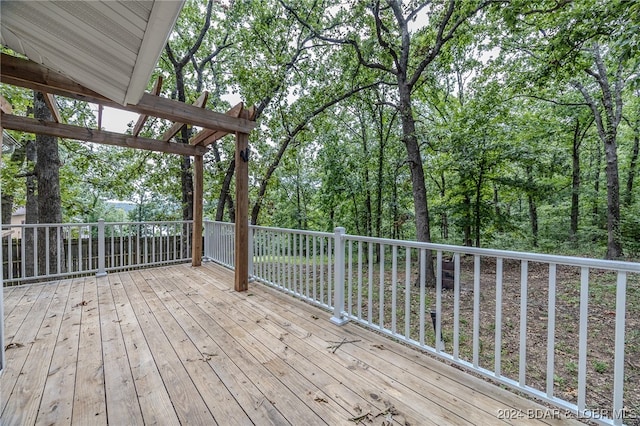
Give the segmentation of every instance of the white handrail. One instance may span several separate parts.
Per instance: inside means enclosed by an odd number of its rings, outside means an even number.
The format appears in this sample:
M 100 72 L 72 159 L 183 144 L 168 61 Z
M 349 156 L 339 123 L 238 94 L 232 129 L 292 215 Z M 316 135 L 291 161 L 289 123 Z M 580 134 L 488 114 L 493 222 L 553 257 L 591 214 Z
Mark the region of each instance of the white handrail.
M 626 309 L 626 294 L 631 282 L 640 284 L 640 263 L 477 248 L 347 235 L 338 228 L 333 233 L 251 226 L 253 278 L 333 312 L 332 321 L 340 324 L 349 319 L 388 335 L 508 386 L 551 403 L 558 408 L 546 413 L 554 416 L 565 414 L 601 424 L 622 424 L 628 416 L 640 416 L 639 409 L 626 403 L 629 393 L 625 393 L 625 334 L 626 318 L 640 314 Z M 614 337 L 614 348 L 609 365 L 613 365 L 611 388 L 599 388 L 599 393 L 611 393 L 605 405 L 595 402 L 588 386 L 595 372 L 588 350 L 593 343 L 590 292 L 600 289 L 606 273 L 615 275 L 616 296 L 612 329 L 604 332 Z M 560 386 L 556 381 L 561 373 L 557 366 L 559 345 L 566 344 L 556 334 L 568 321 L 576 328 L 577 350 L 575 376 L 559 379 L 576 380 L 577 396 L 560 397 Z M 233 225 L 216 222 L 205 222 L 212 232 L 207 234 L 205 256 L 232 268 Z M 567 319 L 564 297 L 568 278 L 560 274 L 573 269 L 579 271 L 578 293 L 574 317 Z M 530 360 L 540 348 L 546 353 L 546 370 L 537 372 L 534 380 Z M 428 287 L 428 252 L 436 261 L 433 274 L 436 286 Z M 533 328 L 542 321 L 546 323 L 539 335 L 531 335 Z M 543 299 L 547 307 L 530 304 L 540 302 L 537 292 L 548 292 Z M 443 270 L 445 254 L 452 259 L 452 269 Z M 488 288 L 496 300 L 484 300 L 483 293 Z M 519 270 L 518 278 L 508 275 L 515 267 Z M 472 285 L 461 294 L 462 282 Z M 506 345 L 513 349 L 513 354 L 504 354 Z M 462 262 L 464 256 L 472 256 L 473 262 Z M 227 247 L 215 252 L 211 247 Z M 531 315 L 540 311 L 541 319 Z M 432 322 L 427 321 L 427 313 L 431 313 Z M 542 343 L 532 346 L 531 339 Z M 542 279 L 531 274 L 545 275 Z M 452 287 L 452 294 L 444 287 Z
M 3 225 L 3 243 L 4 284 L 9 285 L 90 274 L 102 275 L 110 272 L 180 262 L 186 262 L 191 260 L 192 221 L 114 222 L 107 223 L 102 220 L 92 223 L 33 224 Z

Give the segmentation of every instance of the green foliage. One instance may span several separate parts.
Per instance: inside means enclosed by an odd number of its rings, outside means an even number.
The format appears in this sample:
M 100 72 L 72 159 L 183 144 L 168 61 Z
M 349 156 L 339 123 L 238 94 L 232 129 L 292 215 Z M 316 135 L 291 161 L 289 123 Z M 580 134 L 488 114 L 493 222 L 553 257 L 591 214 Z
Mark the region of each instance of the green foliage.
M 633 175 L 632 156 L 638 125 L 639 4 L 620 0 L 568 2 L 521 0 L 495 3 L 477 14 L 478 1 L 457 2 L 450 23 L 442 28 L 449 39 L 433 51 L 438 39 L 438 24 L 445 15 L 445 1 L 430 2 L 409 24 L 406 76 L 419 75 L 411 89 L 411 101 L 426 182 L 433 241 L 455 244 L 476 243 L 486 247 L 597 256 L 603 256 L 607 249 L 605 155 L 594 117 L 574 83 L 581 83 L 602 110 L 603 90 L 585 70 L 594 68 L 594 55 L 587 49 L 600 43 L 609 80 L 619 73 L 626 79 L 620 88 L 623 119 L 616 130 L 621 197 L 628 178 Z M 189 56 L 211 7 L 210 27 L 183 68 L 185 102 L 192 102 L 203 89 L 210 92 L 207 108 L 225 112 L 236 97 L 258 107 L 258 128 L 251 134 L 250 204 L 262 203 L 259 224 L 329 231 L 343 225 L 349 233 L 411 239 L 416 238 L 414 198 L 399 106 L 398 67 L 402 41 L 400 27 L 389 2 L 336 2 L 297 0 L 210 2 L 190 0 L 186 4 L 169 41 L 170 51 L 164 51 L 155 75 L 164 75 L 163 96 L 178 97 L 175 60 Z M 108 211 L 104 199 L 128 200 L 139 204 L 128 220 L 163 220 L 181 218 L 182 190 L 180 180 L 183 158 L 63 140 L 61 147 L 64 218 L 71 220 L 123 219 L 120 213 Z M 205 215 L 215 217 L 222 186 L 235 151 L 232 136 L 219 141 L 205 158 Z M 628 258 L 640 257 L 640 183 L 636 180 L 630 202 L 622 208 L 619 235 Z M 3 157 L 2 190 L 23 201 L 25 165 Z M 93 127 L 96 119 L 85 103 L 58 101 L 68 122 Z M 571 235 L 572 155 L 578 140 L 578 231 Z M 2 84 L 2 93 L 21 115 L 30 107 L 30 94 Z M 171 123 L 152 119 L 142 133 L 157 138 Z M 421 7 L 424 2 L 404 2 L 403 14 Z M 376 33 L 376 10 L 384 31 Z M 371 86 L 350 96 L 344 95 L 367 84 Z M 433 54 L 427 68 L 419 68 Z

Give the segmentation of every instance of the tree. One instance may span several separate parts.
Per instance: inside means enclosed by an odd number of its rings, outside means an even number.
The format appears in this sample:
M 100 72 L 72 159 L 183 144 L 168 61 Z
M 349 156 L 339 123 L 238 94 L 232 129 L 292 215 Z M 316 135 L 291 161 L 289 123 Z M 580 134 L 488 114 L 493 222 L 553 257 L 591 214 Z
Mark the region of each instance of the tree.
M 166 60 L 171 64 L 175 86 L 171 96 L 182 102 L 187 102 L 187 93 L 190 88 L 195 89 L 196 96 L 204 88 L 206 67 L 212 67 L 213 62 L 220 53 L 231 45 L 228 41 L 228 34 L 225 29 L 215 28 L 219 31 L 210 31 L 212 23 L 213 7 L 216 2 L 209 0 L 204 11 L 200 9 L 199 4 L 190 2 L 183 10 L 180 16 L 180 21 L 176 27 L 177 37 L 169 40 L 165 47 Z M 183 220 L 191 220 L 193 212 L 193 180 L 190 157 L 184 156 L 181 161 L 180 174 L 182 200 Z M 178 137 L 179 142 L 188 144 L 191 133 L 191 127 L 183 126 Z M 188 86 L 185 81 L 189 69 L 196 74 L 196 83 Z M 213 35 L 221 36 L 219 40 L 214 39 Z M 200 18 L 204 12 L 204 19 L 200 23 Z M 191 34 L 196 34 L 194 38 Z
M 44 135 L 36 135 L 36 162 L 35 171 L 37 178 L 38 222 L 42 224 L 62 223 L 60 184 L 59 170 L 60 166 L 58 147 L 58 139 L 52 136 Z M 46 259 L 48 254 L 50 270 L 56 270 L 58 262 L 58 256 L 64 256 L 61 252 L 64 248 L 56 233 L 48 233 L 42 228 L 39 233 L 38 254 L 40 273 L 46 273 Z M 44 121 L 53 121 L 52 114 L 45 102 L 42 92 L 34 92 L 34 98 L 33 105 L 35 118 Z M 50 254 L 46 251 L 51 248 Z M 57 246 L 57 250 L 52 249 Z M 46 239 L 48 234 L 48 242 Z
M 452 41 L 462 26 L 490 3 L 488 2 L 465 2 L 459 3 L 454 0 L 443 0 L 435 2 L 421 2 L 404 5 L 399 0 L 388 0 L 384 2 L 377 0 L 366 6 L 360 2 L 350 15 L 346 12 L 347 8 L 342 4 L 336 18 L 321 27 L 307 19 L 294 7 L 284 4 L 289 11 L 321 40 L 350 48 L 356 56 L 361 66 L 377 72 L 397 89 L 394 104 L 398 111 L 402 130 L 402 140 L 406 148 L 408 164 L 411 172 L 412 192 L 414 202 L 416 234 L 417 240 L 423 242 L 431 242 L 429 210 L 423 160 L 416 129 L 416 121 L 412 97 L 416 88 L 423 80 L 427 68 L 443 51 L 446 45 Z M 426 25 L 416 32 L 409 28 L 420 14 L 426 15 Z M 435 283 L 431 255 L 428 251 L 427 268 L 427 281 Z

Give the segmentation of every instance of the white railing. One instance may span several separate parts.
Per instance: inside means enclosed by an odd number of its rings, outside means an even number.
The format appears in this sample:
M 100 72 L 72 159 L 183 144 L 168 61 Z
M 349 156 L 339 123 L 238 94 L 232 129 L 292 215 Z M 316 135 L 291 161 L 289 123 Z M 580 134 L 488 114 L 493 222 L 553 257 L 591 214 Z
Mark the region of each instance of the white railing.
M 94 223 L 39 224 L 3 225 L 2 235 L 3 253 L 3 279 L 5 286 L 45 279 L 92 274 L 102 275 L 110 271 L 118 271 L 142 267 L 189 261 L 191 256 L 192 221 L 136 222 L 107 223 L 101 221 Z
M 623 424 L 625 420 L 640 418 L 640 396 L 637 391 L 640 342 L 640 263 L 611 261 L 423 243 L 345 235 L 343 228 L 337 228 L 335 234 L 251 226 L 252 275 L 254 279 L 333 311 L 332 321 L 339 324 L 350 319 L 503 384 L 553 404 L 556 408 L 543 413 L 521 413 L 525 416 L 558 417 L 562 414 L 603 424 Z M 206 223 L 205 256 L 233 268 L 233 228 L 228 224 Z M 427 265 L 429 256 L 433 256 L 435 283 L 430 283 Z

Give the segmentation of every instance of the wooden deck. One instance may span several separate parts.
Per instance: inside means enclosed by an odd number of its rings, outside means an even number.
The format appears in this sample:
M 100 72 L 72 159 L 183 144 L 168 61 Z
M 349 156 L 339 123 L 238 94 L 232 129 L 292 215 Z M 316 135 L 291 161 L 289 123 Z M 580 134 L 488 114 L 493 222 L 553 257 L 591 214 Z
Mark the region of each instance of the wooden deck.
M 233 292 L 233 273 L 209 263 L 197 268 L 183 265 L 68 280 L 4 289 L 7 367 L 1 378 L 1 425 L 91 425 L 178 424 L 211 425 L 217 424 L 332 425 L 377 424 L 413 425 L 539 423 L 527 416 L 514 418 L 517 413 L 544 408 L 354 324 L 339 327 L 329 323 L 329 313 L 255 283 L 244 293 Z M 570 423 L 568 419 L 543 419 L 547 424 Z M 345 343 L 335 350 L 328 348 L 346 339 Z

